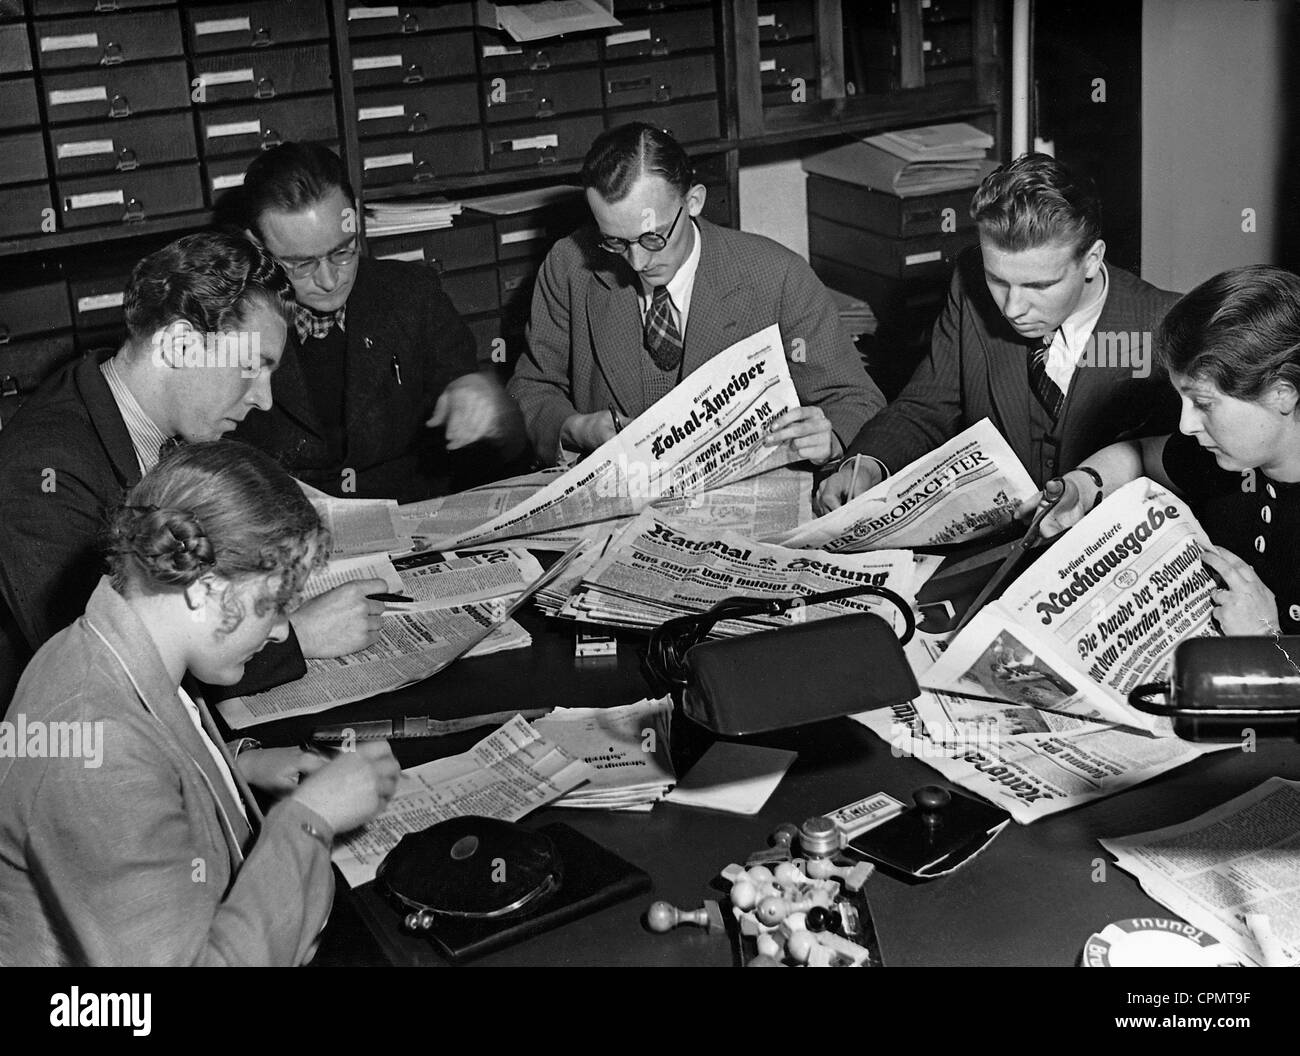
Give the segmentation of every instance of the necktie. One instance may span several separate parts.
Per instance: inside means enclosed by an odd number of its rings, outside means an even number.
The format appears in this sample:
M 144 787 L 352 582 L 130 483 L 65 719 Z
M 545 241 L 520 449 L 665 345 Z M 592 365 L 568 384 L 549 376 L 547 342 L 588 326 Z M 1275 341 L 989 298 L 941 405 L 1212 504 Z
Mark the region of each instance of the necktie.
M 1047 353 L 1054 335 L 1049 335 L 1046 339 L 1046 343 L 1036 344 L 1029 349 L 1027 362 L 1030 387 L 1040 404 L 1055 423 L 1058 417 L 1065 398 L 1062 391 L 1047 372 Z
M 673 304 L 666 285 L 654 287 L 650 309 L 646 316 L 644 330 L 644 344 L 656 366 L 663 371 L 676 371 L 681 364 L 683 353 L 683 342 L 673 315 Z
M 294 325 L 300 341 L 304 342 L 309 338 L 323 340 L 337 324 L 340 330 L 345 330 L 346 303 L 335 312 L 321 314 L 301 305 L 294 304 Z

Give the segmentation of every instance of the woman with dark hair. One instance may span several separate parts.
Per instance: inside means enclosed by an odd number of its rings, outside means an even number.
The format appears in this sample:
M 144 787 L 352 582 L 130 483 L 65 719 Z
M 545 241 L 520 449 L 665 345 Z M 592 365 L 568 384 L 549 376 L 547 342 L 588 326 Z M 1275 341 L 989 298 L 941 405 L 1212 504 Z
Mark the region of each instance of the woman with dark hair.
M 333 899 L 330 849 L 334 835 L 362 824 L 381 810 L 396 788 L 398 767 L 386 743 L 365 746 L 319 767 L 260 820 L 256 805 L 240 794 L 239 780 L 204 705 L 180 688 L 187 671 L 211 684 L 234 684 L 255 652 L 287 634 L 287 611 L 323 553 L 324 533 L 315 511 L 286 473 L 269 457 L 240 443 L 220 441 L 185 445 L 166 457 L 133 488 L 110 524 L 109 567 L 80 619 L 45 643 L 27 669 L 7 716 L 25 732 L 28 750 L 0 757 L 0 960 L 14 964 L 300 964 L 311 957 Z
M 1202 558 L 1224 584 L 1213 594 L 1216 621 L 1226 635 L 1300 634 L 1300 564 L 1293 549 L 1300 532 L 1300 278 L 1278 267 L 1258 265 L 1230 270 L 1207 280 L 1180 300 L 1168 313 L 1156 340 L 1156 351 L 1181 399 L 1180 433 L 1111 445 L 1083 461 L 1078 469 L 1064 475 L 1065 495 L 1041 526 L 1049 537 L 1069 527 L 1118 487 L 1144 474 L 1185 497 L 1216 547 Z

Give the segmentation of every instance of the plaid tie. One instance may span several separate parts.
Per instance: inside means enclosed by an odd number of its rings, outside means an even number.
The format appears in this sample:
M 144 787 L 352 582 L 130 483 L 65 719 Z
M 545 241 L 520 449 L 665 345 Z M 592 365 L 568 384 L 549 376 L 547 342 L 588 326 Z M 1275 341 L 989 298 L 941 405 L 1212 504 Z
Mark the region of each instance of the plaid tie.
M 683 355 L 683 343 L 673 315 L 673 303 L 666 284 L 654 287 L 650 309 L 646 316 L 644 330 L 644 345 L 656 366 L 662 371 L 674 371 L 679 368 Z
M 1047 353 L 1054 335 L 1049 335 L 1046 339 L 1046 343 L 1037 343 L 1029 348 L 1027 362 L 1030 387 L 1040 404 L 1055 423 L 1059 416 L 1064 400 L 1064 394 L 1047 372 Z
M 335 312 L 322 314 L 295 303 L 293 310 L 295 327 L 300 342 L 305 342 L 308 338 L 323 339 L 327 336 L 336 324 L 342 332 L 345 328 L 346 303 Z

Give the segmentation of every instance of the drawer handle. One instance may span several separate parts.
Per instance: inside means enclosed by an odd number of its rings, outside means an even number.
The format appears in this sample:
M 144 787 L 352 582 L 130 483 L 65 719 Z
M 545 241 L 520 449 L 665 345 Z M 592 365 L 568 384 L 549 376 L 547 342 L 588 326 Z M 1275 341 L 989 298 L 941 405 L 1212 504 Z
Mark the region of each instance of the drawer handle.
M 134 197 L 128 198 L 123 217 L 123 223 L 134 223 L 143 222 L 146 218 L 145 210 L 142 202 Z
M 414 165 L 414 173 L 412 178 L 414 182 L 430 182 L 436 179 L 436 175 L 429 166 L 427 160 L 422 159 Z
M 502 280 L 502 289 L 504 293 L 512 293 L 518 290 L 523 284 L 525 280 L 525 276 L 514 276 Z
M 539 119 L 554 117 L 555 111 L 553 101 L 548 97 L 543 96 L 538 101 L 535 117 Z
M 413 63 L 408 67 L 402 83 L 407 84 L 416 84 L 421 83 L 426 79 L 421 64 Z
M 129 101 L 126 97 L 120 94 L 115 94 L 110 102 L 109 113 L 109 118 L 119 118 L 131 116 L 132 111 Z
M 118 65 L 125 61 L 122 46 L 115 42 L 111 41 L 105 44 L 101 54 L 100 64 L 106 66 Z
M 263 77 L 258 80 L 254 94 L 256 99 L 270 99 L 276 97 L 276 90 L 273 79 L 269 77 Z
M 776 84 L 782 86 L 789 86 L 792 82 L 791 75 L 786 67 L 780 66 L 776 72 Z
M 659 84 L 656 88 L 653 94 L 654 101 L 659 102 L 667 102 L 671 101 L 671 86 L 667 84 Z
M 427 116 L 422 111 L 416 111 L 412 116 L 410 123 L 408 124 L 407 131 L 415 133 L 428 131 L 429 125 Z
M 264 151 L 270 150 L 280 145 L 283 141 L 282 136 L 274 129 L 269 127 L 262 132 L 261 136 L 260 149 Z
M 526 87 L 503 92 L 489 91 L 487 102 L 489 107 L 500 105 L 509 105 L 529 100 L 534 96 L 535 87 Z
M 650 52 L 651 56 L 658 57 L 667 56 L 672 52 L 666 36 L 658 35 L 652 38 Z
M 95 13 L 106 13 L 118 11 L 119 7 L 117 0 L 96 0 L 94 7 Z
M 131 171 L 137 169 L 139 166 L 138 158 L 134 150 L 128 147 L 124 147 L 119 152 L 117 161 L 114 168 L 118 171 Z
M 533 71 L 539 71 L 551 69 L 552 63 L 548 50 L 543 49 L 536 49 L 531 55 L 528 68 Z
M 774 27 L 774 39 L 777 41 L 784 41 L 790 39 L 790 32 L 788 27 L 785 23 L 778 21 Z
M 255 48 L 263 48 L 271 46 L 274 42 L 270 28 L 264 25 L 257 28 L 253 33 L 251 42 L 251 46 Z
M 21 391 L 19 387 L 18 380 L 14 376 L 5 374 L 0 379 L 0 397 L 7 398 L 15 398 L 21 396 Z
M 651 0 L 653 1 L 647 4 L 647 10 L 652 11 L 663 11 L 667 6 L 664 0 Z
M 620 93 L 640 90 L 650 88 L 652 84 L 652 79 L 649 75 L 644 77 L 615 81 L 609 81 L 607 85 L 608 94 L 612 95 Z
M 400 31 L 405 34 L 410 34 L 420 32 L 420 25 L 417 17 L 412 12 L 408 12 L 403 15 L 400 28 Z
M 7 327 L 0 323 L 0 345 L 4 345 L 9 343 L 11 339 L 11 332 Z

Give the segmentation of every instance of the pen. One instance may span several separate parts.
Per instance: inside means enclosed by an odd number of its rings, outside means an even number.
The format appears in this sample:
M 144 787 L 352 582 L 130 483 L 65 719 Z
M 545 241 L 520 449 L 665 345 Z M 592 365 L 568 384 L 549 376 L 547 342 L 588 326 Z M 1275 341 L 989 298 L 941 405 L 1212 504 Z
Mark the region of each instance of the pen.
M 399 357 L 394 353 L 391 360 L 392 369 L 397 383 L 400 387 L 402 384 L 402 380 Z
M 616 434 L 620 432 L 622 427 L 622 422 L 613 406 L 608 407 L 614 430 Z
M 388 602 L 398 602 L 409 603 L 415 600 L 402 594 L 392 593 L 376 593 L 366 595 L 367 599 Z
M 862 457 L 859 453 L 854 456 L 854 464 L 851 481 L 850 492 L 850 498 L 857 496 L 858 475 L 862 460 Z

